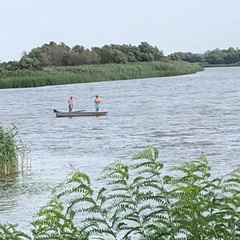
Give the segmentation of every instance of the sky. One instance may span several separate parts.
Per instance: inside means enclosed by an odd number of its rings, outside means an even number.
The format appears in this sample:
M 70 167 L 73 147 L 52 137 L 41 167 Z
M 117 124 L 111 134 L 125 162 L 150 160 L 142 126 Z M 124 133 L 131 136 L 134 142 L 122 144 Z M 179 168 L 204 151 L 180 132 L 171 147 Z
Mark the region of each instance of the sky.
M 58 44 L 62 42 L 71 47 L 78 45 L 88 48 L 95 47 L 101 47 L 107 44 L 129 44 L 137 46 L 143 42 L 148 42 L 150 45 L 158 47 L 166 55 L 176 52 L 182 52 L 203 53 L 208 50 L 221 49 L 236 48 L 240 47 L 240 32 L 239 28 L 240 22 L 240 0 L 20 0 L 0 0 L 0 62 L 18 60 L 22 57 L 23 52 L 30 52 L 33 48 L 40 47 L 44 44 L 53 41 Z

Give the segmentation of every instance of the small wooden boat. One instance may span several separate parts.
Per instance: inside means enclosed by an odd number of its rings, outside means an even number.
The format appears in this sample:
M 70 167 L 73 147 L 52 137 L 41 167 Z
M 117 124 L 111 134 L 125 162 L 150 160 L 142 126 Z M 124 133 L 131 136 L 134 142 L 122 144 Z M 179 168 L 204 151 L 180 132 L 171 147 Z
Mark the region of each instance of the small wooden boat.
M 107 114 L 107 112 L 93 112 L 82 110 L 70 112 L 62 112 L 55 109 L 54 110 L 55 114 L 56 112 L 56 117 L 81 117 L 98 116 L 103 116 Z

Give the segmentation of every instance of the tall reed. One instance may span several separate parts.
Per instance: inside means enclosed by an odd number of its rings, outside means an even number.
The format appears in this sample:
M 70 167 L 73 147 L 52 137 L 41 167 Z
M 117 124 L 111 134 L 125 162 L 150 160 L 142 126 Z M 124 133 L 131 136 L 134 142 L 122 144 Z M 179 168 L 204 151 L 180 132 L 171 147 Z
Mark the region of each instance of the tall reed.
M 160 62 L 142 62 L 127 64 L 109 64 L 89 65 L 85 65 L 70 67 L 49 67 L 38 71 L 28 70 L 6 71 L 0 71 L 0 88 L 10 88 L 33 87 L 37 87 L 51 85 L 56 85 L 76 83 L 95 82 L 101 81 L 122 80 L 142 78 L 164 77 L 169 76 L 173 76 L 187 74 L 192 74 L 204 69 L 200 65 L 179 61 L 172 61 L 168 60 Z
M 23 146 L 17 146 L 16 142 L 15 137 L 17 133 L 15 130 L 16 129 L 15 127 L 7 129 L 0 125 L 0 177 L 2 177 L 15 173 L 19 172 L 19 167 L 23 165 L 22 159 L 20 162 L 21 155 L 19 154 L 24 152 Z

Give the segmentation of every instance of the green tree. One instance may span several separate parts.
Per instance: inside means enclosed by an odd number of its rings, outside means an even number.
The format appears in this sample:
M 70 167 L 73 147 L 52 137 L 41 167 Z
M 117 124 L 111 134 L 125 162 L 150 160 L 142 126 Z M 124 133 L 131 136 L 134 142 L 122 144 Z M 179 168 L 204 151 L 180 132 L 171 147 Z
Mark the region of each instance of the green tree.
M 18 68 L 21 69 L 36 70 L 40 70 L 42 68 L 41 65 L 40 61 L 36 58 L 31 58 L 27 56 L 23 56 L 18 63 Z
M 157 61 L 163 58 L 164 56 L 162 52 L 156 47 L 151 46 L 149 43 L 145 42 L 141 42 L 141 43 L 138 47 L 141 53 L 140 59 L 138 60 L 143 61 Z

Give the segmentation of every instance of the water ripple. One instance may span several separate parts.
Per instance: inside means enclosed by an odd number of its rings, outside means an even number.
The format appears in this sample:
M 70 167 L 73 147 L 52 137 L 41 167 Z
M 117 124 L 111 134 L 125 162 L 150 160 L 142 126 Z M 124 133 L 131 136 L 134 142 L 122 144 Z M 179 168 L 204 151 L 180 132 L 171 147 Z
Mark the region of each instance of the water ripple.
M 130 81 L 121 81 L 79 84 L 22 89 L 8 89 L 0 90 L 0 122 L 5 126 L 10 126 L 13 122 L 18 128 L 19 136 L 31 151 L 31 170 L 24 177 L 6 185 L 0 184 L 0 209 L 1 215 L 0 222 L 18 222 L 24 228 L 36 213 L 39 208 L 49 200 L 53 188 L 73 171 L 72 165 L 94 178 L 99 175 L 105 165 L 115 160 L 129 161 L 133 154 L 149 145 L 153 145 L 159 148 L 161 160 L 166 168 L 197 158 L 203 151 L 209 160 L 213 175 L 220 176 L 228 173 L 239 166 L 239 160 L 240 150 L 239 146 L 240 138 L 239 113 L 240 105 L 240 84 L 239 80 L 240 68 L 218 68 L 208 69 L 195 75 L 164 78 L 142 79 Z M 74 96 L 75 109 L 94 110 L 93 98 L 97 94 L 102 98 L 101 111 L 108 111 L 108 115 L 100 118 L 56 118 L 52 109 L 67 110 L 66 101 L 70 95 Z M 8 105 L 4 104 L 8 98 Z

